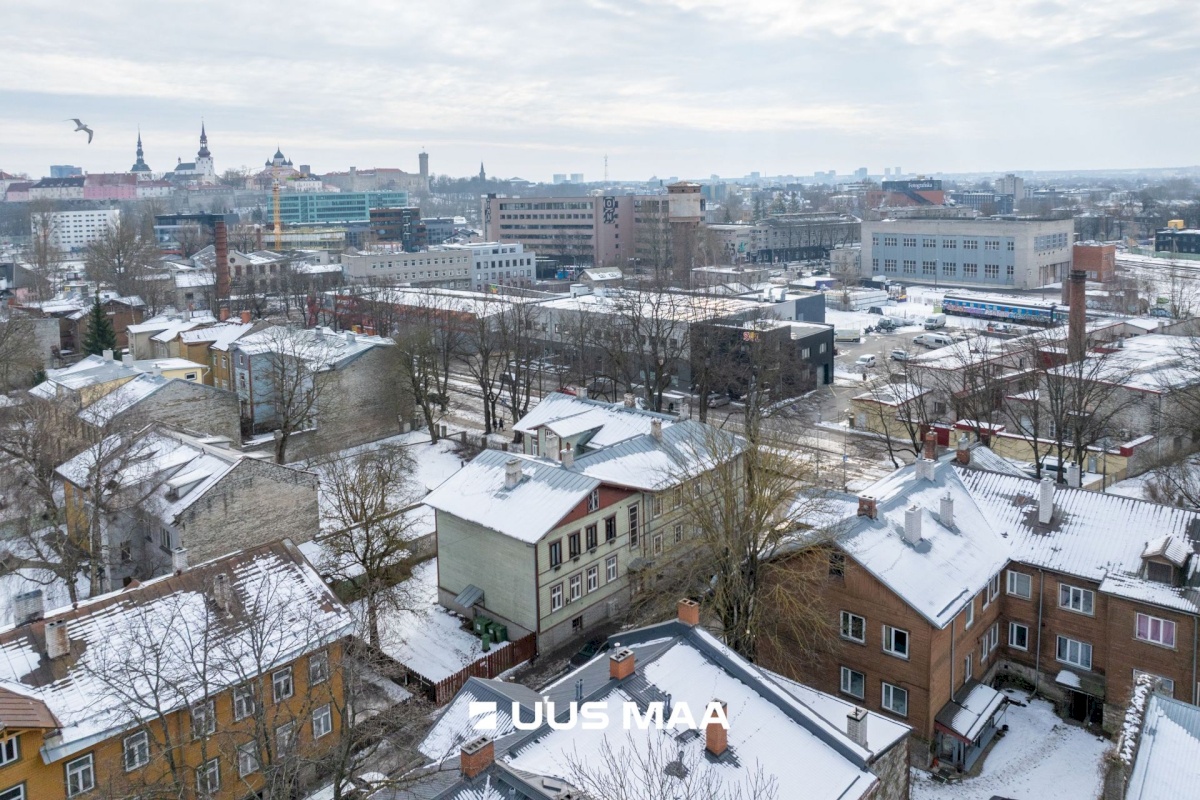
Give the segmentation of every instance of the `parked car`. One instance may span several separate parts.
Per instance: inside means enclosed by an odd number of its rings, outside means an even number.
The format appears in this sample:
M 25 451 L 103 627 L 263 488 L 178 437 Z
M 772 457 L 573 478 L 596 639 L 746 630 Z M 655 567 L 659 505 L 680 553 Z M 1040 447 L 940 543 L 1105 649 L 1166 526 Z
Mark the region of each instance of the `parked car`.
M 727 393 L 721 392 L 708 394 L 707 402 L 708 408 L 714 408 L 728 405 L 730 403 L 730 399 Z
M 914 337 L 913 342 L 929 348 L 935 348 L 944 347 L 952 345 L 954 341 L 951 337 L 944 334 L 932 333 L 925 333 Z
M 597 654 L 608 648 L 607 639 L 592 639 L 585 644 L 580 650 L 569 659 L 570 665 L 576 667 L 581 666 L 589 661 Z
M 911 356 L 906 350 L 897 348 L 892 350 L 890 356 L 892 360 L 900 361 L 902 362 L 910 360 Z
M 1158 306 L 1150 309 L 1149 315 L 1153 317 L 1167 318 L 1171 318 L 1172 314 L 1168 308 Z
M 855 366 L 859 368 L 872 368 L 876 366 L 876 356 L 868 354 L 859 357 L 855 362 Z

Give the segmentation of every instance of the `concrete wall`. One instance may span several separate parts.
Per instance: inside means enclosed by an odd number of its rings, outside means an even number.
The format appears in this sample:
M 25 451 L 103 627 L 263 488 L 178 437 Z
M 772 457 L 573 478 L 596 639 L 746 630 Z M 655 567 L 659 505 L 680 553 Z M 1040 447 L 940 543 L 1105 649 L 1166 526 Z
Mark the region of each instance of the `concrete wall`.
M 533 546 L 438 510 L 436 514 L 439 590 L 452 598 L 471 583 L 485 590 L 483 605 L 489 615 L 502 617 L 530 631 L 537 629 Z
M 243 459 L 237 466 L 184 512 L 175 525 L 182 546 L 189 548 L 189 562 L 195 563 L 245 548 L 287 537 L 297 544 L 309 541 L 320 531 L 317 492 L 318 480 L 316 474 L 255 459 Z
M 240 445 L 241 439 L 238 399 L 236 393 L 182 380 L 172 380 L 165 386 L 133 406 L 123 415 L 142 423 L 159 422 L 184 429 L 192 433 L 203 435 L 216 435 L 229 437 L 235 445 Z

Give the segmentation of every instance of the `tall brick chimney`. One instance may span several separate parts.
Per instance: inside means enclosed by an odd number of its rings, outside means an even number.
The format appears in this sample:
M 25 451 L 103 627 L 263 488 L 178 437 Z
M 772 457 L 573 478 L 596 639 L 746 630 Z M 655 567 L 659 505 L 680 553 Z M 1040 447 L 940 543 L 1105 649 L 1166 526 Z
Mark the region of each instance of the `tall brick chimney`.
M 719 757 L 728 749 L 728 730 L 716 721 L 711 721 L 706 725 L 705 736 L 705 748 L 711 755 Z M 719 699 L 715 699 L 711 702 L 719 704 L 724 709 L 726 718 L 728 720 L 728 705 Z
M 610 655 L 610 679 L 617 680 L 621 680 L 633 674 L 635 670 L 635 653 L 627 647 Z
M 936 459 L 937 451 L 937 433 L 932 430 L 926 433 L 924 440 L 924 458 L 931 461 Z
M 1082 360 L 1086 354 L 1086 288 L 1087 272 L 1082 270 L 1072 270 L 1069 277 L 1070 289 L 1068 328 L 1068 354 L 1071 362 L 1076 362 Z
M 222 216 L 213 219 L 214 248 L 216 261 L 215 270 L 215 291 L 218 308 L 228 309 L 231 292 L 231 282 L 228 257 L 228 244 L 226 227 L 224 217 Z

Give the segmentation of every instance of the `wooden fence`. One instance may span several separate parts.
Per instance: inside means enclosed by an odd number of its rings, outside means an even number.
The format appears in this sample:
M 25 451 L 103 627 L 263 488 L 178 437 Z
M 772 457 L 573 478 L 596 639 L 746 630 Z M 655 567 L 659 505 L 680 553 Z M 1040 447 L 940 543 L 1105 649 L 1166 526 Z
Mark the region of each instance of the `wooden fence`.
M 439 707 L 449 702 L 470 677 L 492 678 L 514 667 L 531 659 L 536 653 L 536 636 L 532 633 L 511 642 L 507 646 L 491 651 L 459 672 L 431 685 L 427 691 L 429 698 Z

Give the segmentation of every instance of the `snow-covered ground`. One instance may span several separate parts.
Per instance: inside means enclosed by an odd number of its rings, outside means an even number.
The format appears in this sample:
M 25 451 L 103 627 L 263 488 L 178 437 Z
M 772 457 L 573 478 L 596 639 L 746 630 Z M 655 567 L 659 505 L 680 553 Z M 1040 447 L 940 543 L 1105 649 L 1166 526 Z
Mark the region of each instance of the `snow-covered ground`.
M 449 612 L 437 603 L 437 560 L 432 559 L 417 566 L 407 584 L 406 604 L 414 610 L 384 611 L 380 619 L 381 650 L 393 659 L 432 681 L 439 681 L 463 669 L 483 655 L 480 639 L 462 628 L 463 619 Z M 361 602 L 353 604 L 356 618 L 365 619 Z M 507 647 L 507 642 L 493 647 Z
M 1010 705 L 1004 721 L 1010 726 L 1009 733 L 988 752 L 980 775 L 957 783 L 937 784 L 921 771 L 913 770 L 912 800 L 989 800 L 995 796 L 1017 800 L 1095 800 L 1101 788 L 1101 758 L 1110 745 L 1108 741 L 1061 720 L 1047 701 L 1034 699 L 1025 707 Z M 1024 703 L 1025 693 L 1005 690 L 1010 698 Z

